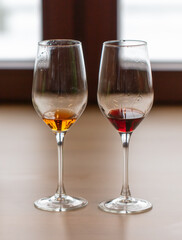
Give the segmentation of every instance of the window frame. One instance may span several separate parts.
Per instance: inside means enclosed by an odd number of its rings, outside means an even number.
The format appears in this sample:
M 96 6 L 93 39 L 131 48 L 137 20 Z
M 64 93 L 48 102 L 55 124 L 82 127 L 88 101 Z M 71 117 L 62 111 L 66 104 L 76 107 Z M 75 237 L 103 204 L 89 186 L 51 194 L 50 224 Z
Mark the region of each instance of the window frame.
M 67 1 L 63 0 L 42 0 L 42 11 L 43 39 L 59 38 L 76 39 L 82 42 L 86 66 L 89 91 L 89 103 L 96 103 L 96 98 L 98 75 L 102 44 L 104 41 L 117 39 L 117 0 L 71 0 Z M 31 102 L 31 92 L 33 76 L 33 64 L 28 66 L 23 67 L 20 62 L 19 67 L 9 66 L 9 68 L 1 66 L 0 71 L 1 86 L 0 89 L 0 97 L 1 101 L 22 102 Z M 174 69 L 165 69 L 163 70 L 157 69 L 152 70 L 155 98 L 155 103 L 165 103 L 169 104 L 180 103 L 182 102 L 182 71 Z

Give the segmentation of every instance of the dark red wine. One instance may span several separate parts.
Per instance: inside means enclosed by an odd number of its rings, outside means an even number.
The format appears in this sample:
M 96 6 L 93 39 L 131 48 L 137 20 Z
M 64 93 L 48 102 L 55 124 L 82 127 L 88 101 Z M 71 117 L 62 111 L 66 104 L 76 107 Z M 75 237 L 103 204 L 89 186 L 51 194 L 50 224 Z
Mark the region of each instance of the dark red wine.
M 143 112 L 140 111 L 135 109 L 129 108 L 126 108 L 122 109 L 118 109 L 110 110 L 110 111 L 107 117 L 108 117 L 109 120 L 118 131 L 122 133 L 133 132 L 133 131 L 140 123 L 144 118 L 144 116 Z

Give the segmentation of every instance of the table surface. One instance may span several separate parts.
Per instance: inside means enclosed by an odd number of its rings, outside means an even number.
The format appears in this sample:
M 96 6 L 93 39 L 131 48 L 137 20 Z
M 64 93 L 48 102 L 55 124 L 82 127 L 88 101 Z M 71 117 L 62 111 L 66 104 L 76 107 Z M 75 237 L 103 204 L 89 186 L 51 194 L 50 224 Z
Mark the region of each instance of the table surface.
M 129 177 L 130 181 L 130 188 L 133 196 L 149 200 L 153 205 L 153 209 L 146 213 L 131 215 L 122 215 L 106 213 L 98 209 L 98 203 L 103 200 L 108 200 L 118 196 L 121 190 L 122 180 L 122 148 L 119 135 L 110 124 L 102 115 L 97 106 L 89 106 L 79 120 L 66 135 L 64 147 L 64 161 L 65 165 L 64 178 L 67 193 L 74 196 L 81 196 L 87 199 L 89 203 L 86 207 L 75 211 L 57 213 L 41 211 L 34 207 L 33 202 L 40 198 L 54 194 L 57 184 L 57 149 L 55 137 L 48 128 L 40 119 L 31 105 L 0 105 L 0 112 L 0 202 L 0 239 L 5 240 L 33 240 L 47 239 L 62 240 L 98 240 L 147 240 L 163 240 L 182 239 L 182 145 L 182 106 L 156 106 L 136 130 L 132 136 L 130 147 Z

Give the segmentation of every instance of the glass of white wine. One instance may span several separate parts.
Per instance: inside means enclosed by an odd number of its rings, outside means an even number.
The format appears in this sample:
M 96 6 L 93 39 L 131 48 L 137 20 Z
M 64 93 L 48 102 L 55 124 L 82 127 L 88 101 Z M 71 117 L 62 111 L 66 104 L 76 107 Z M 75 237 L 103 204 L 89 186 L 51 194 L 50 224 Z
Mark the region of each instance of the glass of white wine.
M 33 105 L 36 111 L 41 118 L 51 130 L 55 134 L 58 148 L 58 183 L 55 195 L 37 200 L 34 204 L 38 209 L 61 212 L 79 208 L 86 206 L 88 202 L 84 199 L 67 195 L 64 187 L 63 178 L 63 144 L 65 135 L 72 125 L 76 122 L 83 112 L 87 103 L 87 85 L 85 67 L 81 42 L 74 40 L 55 39 L 57 40 L 46 40 L 38 43 L 38 50 L 34 70 L 34 74 L 32 92 L 32 99 Z

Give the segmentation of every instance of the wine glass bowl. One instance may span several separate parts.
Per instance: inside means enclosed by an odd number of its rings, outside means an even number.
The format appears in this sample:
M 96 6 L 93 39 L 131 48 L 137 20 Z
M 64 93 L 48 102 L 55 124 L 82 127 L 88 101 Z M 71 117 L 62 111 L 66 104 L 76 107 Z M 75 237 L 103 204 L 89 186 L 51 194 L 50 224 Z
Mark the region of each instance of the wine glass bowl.
M 125 41 L 109 41 L 104 43 L 103 48 L 101 59 L 100 70 L 99 75 L 98 96 L 98 102 L 102 112 L 107 115 L 112 108 L 125 109 L 135 109 L 144 114 L 144 116 L 149 112 L 152 106 L 153 100 L 152 78 L 149 59 L 147 53 L 147 47 L 146 42 L 140 41 Z
M 123 180 L 123 184 L 121 194 L 119 197 L 109 201 L 105 201 L 99 204 L 99 207 L 103 210 L 109 212 L 126 214 L 131 213 L 137 213 L 146 211 L 152 208 L 152 204 L 145 200 L 131 197 L 129 186 L 128 169 L 128 150 L 130 138 L 132 133 L 143 120 L 149 112 L 153 103 L 153 96 L 152 77 L 150 63 L 147 50 L 147 43 L 143 41 L 134 40 L 118 40 L 114 41 L 108 41 L 103 44 L 100 66 L 98 88 L 97 96 L 100 109 L 103 114 L 110 122 L 118 132 L 120 134 L 123 147 L 124 156 L 123 163 L 124 167 Z
M 85 108 L 87 101 L 87 95 L 86 76 L 81 44 L 79 41 L 71 40 L 47 40 L 39 43 L 37 56 L 35 64 L 34 79 L 33 83 L 32 98 L 35 109 L 40 116 L 42 116 L 50 111 L 55 111 L 60 109 L 67 109 L 71 110 L 79 117 L 82 113 Z
M 32 99 L 33 105 L 37 113 L 53 133 L 55 134 L 58 148 L 58 184 L 56 193 L 53 196 L 40 199 L 34 203 L 37 208 L 49 211 L 66 211 L 82 207 L 88 204 L 86 199 L 72 197 L 66 194 L 63 181 L 63 147 L 64 137 L 66 133 L 79 118 L 85 109 L 87 102 L 87 87 L 85 67 L 81 42 L 74 40 L 54 39 L 52 40 L 47 40 L 39 42 L 37 55 L 35 63 L 33 84 L 32 91 Z

